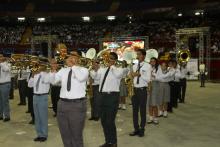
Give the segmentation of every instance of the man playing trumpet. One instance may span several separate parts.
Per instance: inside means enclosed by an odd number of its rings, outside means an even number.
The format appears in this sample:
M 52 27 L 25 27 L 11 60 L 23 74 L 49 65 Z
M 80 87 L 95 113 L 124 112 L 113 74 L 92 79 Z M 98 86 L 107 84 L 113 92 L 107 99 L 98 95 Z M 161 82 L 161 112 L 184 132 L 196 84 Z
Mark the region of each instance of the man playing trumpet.
M 58 103 L 57 114 L 57 116 L 58 124 L 62 139 L 64 146 L 65 147 L 83 147 L 83 132 L 86 115 L 87 106 L 86 93 L 86 82 L 88 79 L 88 70 L 85 68 L 78 65 L 79 60 L 79 56 L 75 55 L 71 56 L 66 59 L 66 66 L 68 67 L 63 68 L 57 72 L 57 68 L 56 64 L 51 64 L 51 80 L 52 84 L 54 84 L 61 81 L 60 99 Z
M 0 120 L 4 120 L 4 122 L 10 121 L 10 114 L 9 99 L 9 95 L 11 84 L 11 68 L 10 64 L 7 63 L 6 58 L 1 55 L 0 56 Z

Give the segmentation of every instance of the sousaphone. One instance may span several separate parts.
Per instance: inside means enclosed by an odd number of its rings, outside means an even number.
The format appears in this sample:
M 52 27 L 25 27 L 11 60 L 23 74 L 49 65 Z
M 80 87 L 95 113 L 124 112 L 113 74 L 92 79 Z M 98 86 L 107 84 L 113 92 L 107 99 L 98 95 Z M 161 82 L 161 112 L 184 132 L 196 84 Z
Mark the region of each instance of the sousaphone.
M 146 52 L 145 62 L 149 63 L 151 58 L 153 57 L 158 58 L 158 53 L 156 49 L 148 49 Z

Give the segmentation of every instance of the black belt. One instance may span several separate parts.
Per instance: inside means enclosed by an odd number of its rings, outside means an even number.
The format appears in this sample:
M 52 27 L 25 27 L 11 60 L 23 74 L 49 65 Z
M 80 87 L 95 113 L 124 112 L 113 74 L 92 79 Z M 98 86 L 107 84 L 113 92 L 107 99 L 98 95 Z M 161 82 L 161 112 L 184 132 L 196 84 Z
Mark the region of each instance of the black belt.
M 120 92 L 101 92 L 101 94 L 115 94 Z
M 134 87 L 135 90 L 146 90 L 148 88 L 146 87 Z
M 33 94 L 37 96 L 48 95 L 48 93 L 36 94 L 35 93 Z
M 0 83 L 0 85 L 2 85 L 12 83 L 10 82 L 6 82 L 4 83 Z
M 87 99 L 84 97 L 82 98 L 74 99 L 60 98 L 61 101 L 68 102 L 79 102 Z

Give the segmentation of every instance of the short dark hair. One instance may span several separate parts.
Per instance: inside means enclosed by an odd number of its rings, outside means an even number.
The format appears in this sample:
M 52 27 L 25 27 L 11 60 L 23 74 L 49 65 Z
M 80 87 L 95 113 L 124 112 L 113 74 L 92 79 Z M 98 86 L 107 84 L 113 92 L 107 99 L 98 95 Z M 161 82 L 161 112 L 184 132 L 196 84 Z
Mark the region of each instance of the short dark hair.
M 118 55 L 114 52 L 110 52 L 110 57 L 111 55 L 114 59 L 112 60 L 117 60 L 118 59 Z
M 77 49 L 77 54 L 82 57 L 82 52 L 78 50 Z
M 139 52 L 144 56 L 146 56 L 146 51 L 143 49 L 138 49 L 137 52 Z

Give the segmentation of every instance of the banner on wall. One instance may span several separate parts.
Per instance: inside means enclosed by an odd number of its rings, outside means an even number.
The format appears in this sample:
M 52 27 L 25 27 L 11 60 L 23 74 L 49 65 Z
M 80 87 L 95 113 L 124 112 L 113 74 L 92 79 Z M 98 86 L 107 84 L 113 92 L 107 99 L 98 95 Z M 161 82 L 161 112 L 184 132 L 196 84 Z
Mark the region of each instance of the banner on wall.
M 188 70 L 187 79 L 190 80 L 198 80 L 199 71 L 198 70 L 198 59 L 190 59 L 187 64 L 187 72 Z

